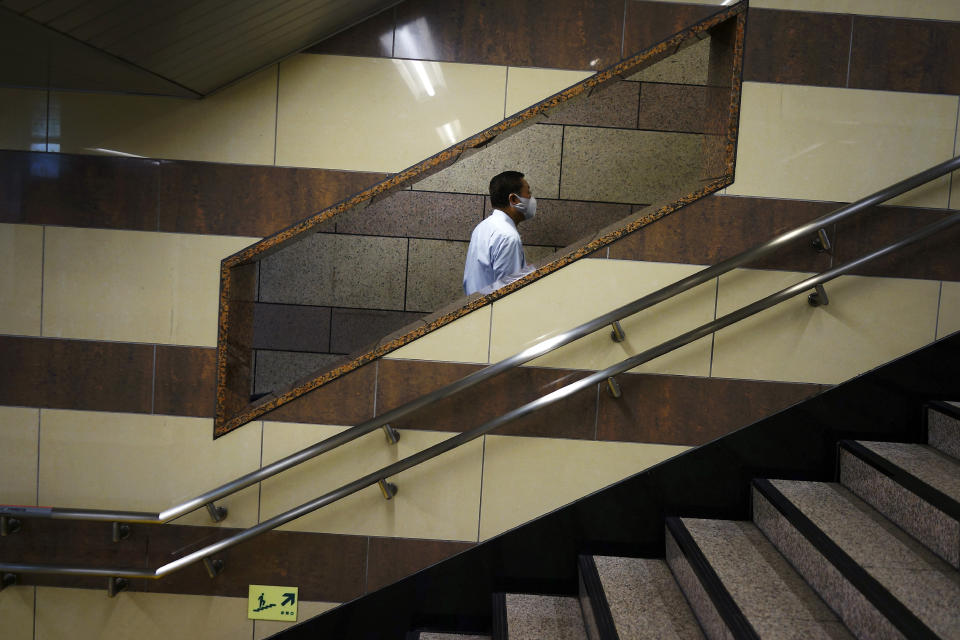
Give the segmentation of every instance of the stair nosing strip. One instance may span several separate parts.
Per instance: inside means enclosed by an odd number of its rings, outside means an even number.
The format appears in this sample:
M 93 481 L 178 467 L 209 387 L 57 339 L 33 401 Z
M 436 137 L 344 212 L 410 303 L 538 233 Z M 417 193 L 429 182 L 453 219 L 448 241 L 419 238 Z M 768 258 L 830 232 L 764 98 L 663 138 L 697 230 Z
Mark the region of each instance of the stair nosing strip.
M 590 600 L 594 618 L 601 640 L 620 640 L 605 593 L 593 555 L 579 555 L 579 563 L 587 595 Z
M 682 521 L 679 517 L 667 516 L 666 525 L 710 599 L 719 615 L 735 638 L 746 640 L 760 640 L 760 637 L 726 588 Z
M 755 478 L 753 482 L 754 486 L 821 555 L 840 572 L 843 577 L 859 592 L 899 631 L 909 638 L 927 638 L 934 640 L 940 638 L 888 590 L 862 567 L 784 495 L 767 479 Z
M 932 400 L 926 401 L 926 406 L 950 417 L 960 420 L 960 408 L 942 401 Z
M 854 440 L 845 440 L 840 442 L 840 446 L 869 465 L 890 478 L 932 506 L 955 520 L 960 521 L 960 503 L 898 465 Z
M 491 636 L 492 640 L 508 640 L 507 612 L 506 607 L 506 592 L 496 592 L 492 594 L 492 619 Z

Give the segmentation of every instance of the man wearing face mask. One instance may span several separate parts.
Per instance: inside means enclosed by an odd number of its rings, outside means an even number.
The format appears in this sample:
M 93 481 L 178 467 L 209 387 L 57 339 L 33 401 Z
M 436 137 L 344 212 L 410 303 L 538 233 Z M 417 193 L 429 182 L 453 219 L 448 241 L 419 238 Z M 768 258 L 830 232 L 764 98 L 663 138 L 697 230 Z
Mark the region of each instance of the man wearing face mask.
M 492 178 L 489 186 L 491 201 L 494 208 L 490 215 L 475 227 L 472 233 L 464 268 L 463 287 L 466 294 L 478 292 L 488 293 L 517 279 L 531 271 L 525 262 L 522 243 L 516 226 L 521 222 L 533 218 L 536 212 L 536 201 L 523 174 L 517 171 L 505 171 Z

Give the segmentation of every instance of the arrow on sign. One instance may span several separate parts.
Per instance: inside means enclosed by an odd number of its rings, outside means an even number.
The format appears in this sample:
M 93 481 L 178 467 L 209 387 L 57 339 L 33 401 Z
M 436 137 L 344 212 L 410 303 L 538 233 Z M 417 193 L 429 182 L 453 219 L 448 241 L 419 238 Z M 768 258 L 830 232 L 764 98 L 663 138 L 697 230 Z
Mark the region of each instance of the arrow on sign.
M 285 606 L 289 604 L 293 604 L 295 601 L 295 593 L 283 593 L 284 598 L 282 602 L 281 601 L 281 606 Z

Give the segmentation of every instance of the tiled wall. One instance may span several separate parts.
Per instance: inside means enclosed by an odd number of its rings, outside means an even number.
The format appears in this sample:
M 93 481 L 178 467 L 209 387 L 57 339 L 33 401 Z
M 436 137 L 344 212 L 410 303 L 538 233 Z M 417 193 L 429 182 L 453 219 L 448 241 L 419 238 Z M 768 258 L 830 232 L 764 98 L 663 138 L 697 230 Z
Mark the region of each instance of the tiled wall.
M 0 259 L 4 267 L 0 282 L 0 357 L 11 365 L 0 369 L 1 501 L 35 503 L 41 496 L 90 507 L 91 465 L 120 485 L 157 487 L 156 498 L 172 498 L 296 447 L 315 428 L 330 433 L 374 410 L 454 379 L 490 360 L 493 348 L 514 339 L 497 319 L 517 318 L 527 340 L 536 333 L 529 316 L 558 301 L 552 277 L 589 296 L 595 287 L 619 296 L 608 275 L 624 287 L 717 260 L 772 234 L 857 196 L 955 154 L 960 57 L 940 49 L 960 22 L 957 3 L 848 0 L 754 0 L 751 10 L 736 183 L 722 196 L 670 217 L 610 247 L 609 258 L 581 261 L 583 272 L 563 270 L 541 283 L 551 298 L 488 306 L 410 345 L 330 392 L 210 443 L 213 377 L 212 320 L 217 301 L 195 295 L 216 279 L 216 262 L 238 242 L 241 247 L 378 180 L 374 174 L 112 158 L 29 153 L 29 149 L 91 154 L 107 149 L 158 158 L 269 165 L 303 161 L 303 166 L 390 173 L 404 166 L 408 131 L 435 151 L 449 144 L 436 129 L 462 115 L 455 96 L 449 112 L 432 111 L 394 79 L 398 92 L 367 93 L 348 73 L 323 97 L 287 83 L 299 66 L 356 64 L 403 74 L 394 55 L 435 62 L 452 78 L 472 78 L 462 123 L 492 122 L 584 76 L 629 52 L 656 29 L 676 30 L 712 7 L 628 1 L 509 3 L 486 18 L 497 43 L 475 35 L 475 2 L 409 0 L 320 48 L 320 54 L 293 58 L 206 102 L 184 103 L 151 98 L 0 89 L 0 146 L 20 152 L 0 154 Z M 656 373 L 621 375 L 622 401 L 594 389 L 566 405 L 563 438 L 557 438 L 555 415 L 478 443 L 486 464 L 449 494 L 405 491 L 424 479 L 401 479 L 396 505 L 372 499 L 374 510 L 357 521 L 314 522 L 315 530 L 277 534 L 322 536 L 330 555 L 348 555 L 356 568 L 341 572 L 352 586 L 325 585 L 331 594 L 307 597 L 319 609 L 357 595 L 391 581 L 493 533 L 625 475 L 684 445 L 698 444 L 814 392 L 818 386 L 783 379 L 830 383 L 910 346 L 960 330 L 960 279 L 953 235 L 829 286 L 831 306 L 812 310 L 801 298 L 781 322 L 756 324 L 749 341 L 732 330 L 716 336 L 710 377 Z M 217 637 L 212 621 L 228 610 L 228 632 L 252 633 L 239 598 L 132 592 L 110 601 L 102 591 L 13 587 L 0 593 L 0 618 L 11 621 L 12 638 L 59 637 L 58 625 L 69 624 L 72 638 L 157 629 L 169 637 Z M 764 264 L 769 271 L 732 274 L 713 288 L 720 314 L 740 295 L 732 280 L 763 290 L 846 257 L 957 207 L 958 184 L 942 183 L 838 230 L 834 257 L 797 249 Z M 572 350 L 550 369 L 525 367 L 513 385 L 520 399 L 552 387 L 560 377 L 575 376 L 580 355 Z M 403 446 L 416 447 L 464 427 L 463 409 L 454 405 L 420 417 Z M 314 132 L 355 116 L 343 163 L 329 164 Z M 278 479 L 265 497 L 236 505 L 245 522 L 296 497 L 297 487 Z M 414 535 L 420 517 L 463 538 L 428 540 L 382 537 Z M 514 398 L 481 388 L 467 406 L 496 412 Z M 549 476 L 549 455 L 560 455 L 582 480 L 568 484 Z M 60 452 L 77 426 L 97 439 L 65 459 Z M 210 478 L 190 475 L 223 449 L 234 453 Z M 175 474 L 170 472 L 166 433 L 182 438 Z M 501 470 L 519 467 L 512 454 L 522 454 L 528 472 L 510 484 Z M 448 521 L 420 499 L 433 496 L 457 514 Z M 475 459 L 437 473 L 457 479 L 478 465 Z M 379 434 L 370 434 L 370 451 L 391 455 Z M 195 526 L 170 529 L 185 542 L 196 541 Z M 538 487 L 545 479 L 561 488 L 548 502 Z M 755 366 L 774 348 L 784 366 Z M 520 487 L 517 512 L 502 494 Z M 689 366 L 703 368 L 704 353 L 691 350 Z M 310 121 L 302 113 L 310 103 L 324 105 Z M 178 256 L 150 271 L 154 255 Z M 79 254 L 71 239 L 101 255 Z M 404 127 L 376 128 L 402 116 Z M 390 508 L 415 517 L 390 520 Z M 699 318 L 694 291 L 688 318 Z M 97 499 L 121 495 L 113 486 Z M 172 591 L 195 593 L 180 581 Z M 450 504 L 466 496 L 470 508 Z M 664 88 L 652 82 L 641 95 Z M 145 260 L 129 258 L 136 245 Z

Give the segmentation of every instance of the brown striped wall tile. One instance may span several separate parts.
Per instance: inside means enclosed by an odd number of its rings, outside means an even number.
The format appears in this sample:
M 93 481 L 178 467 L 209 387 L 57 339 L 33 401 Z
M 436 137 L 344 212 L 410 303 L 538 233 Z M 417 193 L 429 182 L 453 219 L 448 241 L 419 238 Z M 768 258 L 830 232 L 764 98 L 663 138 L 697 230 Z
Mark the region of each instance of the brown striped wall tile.
M 393 55 L 395 18 L 395 9 L 392 7 L 366 20 L 339 33 L 304 51 L 304 53 L 359 56 L 370 57 L 389 57 Z
M 27 174 L 30 170 L 29 161 L 34 155 L 26 152 L 0 151 L 0 223 L 25 223 L 22 207 L 23 191 L 27 181 Z
M 750 8 L 748 15 L 748 33 L 744 58 L 744 81 L 751 81 L 839 87 L 846 86 L 851 26 L 854 18 L 850 15 L 761 9 Z
M 418 571 L 475 546 L 473 543 L 437 540 L 371 537 L 369 548 L 366 591 L 368 593 L 393 583 Z
M 598 417 L 598 439 L 607 440 L 698 446 L 717 438 L 812 396 L 822 390 L 820 385 L 637 374 L 626 374 L 617 377 L 623 396 L 616 400 L 603 391 L 600 395 Z
M 82 227 L 152 231 L 157 229 L 157 202 L 158 198 L 157 161 L 145 159 L 42 153 L 26 153 L 27 170 L 23 174 L 20 221 L 33 224 L 48 224 Z
M 260 237 L 270 235 L 386 178 L 389 174 L 315 169 L 252 166 L 191 162 L 165 162 L 160 165 L 159 231 Z
M 837 208 L 838 204 L 745 197 L 711 196 L 694 203 L 641 229 L 610 245 L 610 258 L 710 265 L 737 254 Z M 798 240 L 766 258 L 752 262 L 746 267 L 807 271 L 822 270 L 830 267 L 830 255 L 813 250 L 810 240 Z
M 264 415 L 263 419 L 290 422 L 343 425 L 355 425 L 373 417 L 377 361 L 358 368 Z
M 153 345 L 106 342 L 0 336 L 0 359 L 5 365 L 0 369 L 0 404 L 7 405 L 100 411 L 147 413 L 151 412 L 154 350 Z
M 627 0 L 625 15 L 626 21 L 623 34 L 623 55 L 627 56 L 653 45 L 688 27 L 692 24 L 717 12 L 721 7 L 693 4 L 680 4 L 634 0 Z
M 393 426 L 420 429 L 462 431 L 477 426 L 584 376 L 588 372 L 526 367 L 520 367 L 399 419 Z M 481 368 L 477 365 L 382 359 L 377 388 L 377 414 L 382 413 L 457 380 Z M 596 387 L 593 386 L 547 408 L 509 423 L 495 430 L 495 434 L 584 439 L 593 439 L 595 431 L 596 403 Z
M 835 243 L 835 264 L 842 264 L 903 238 L 910 233 L 950 215 L 958 215 L 945 211 L 881 206 L 837 224 Z M 960 261 L 957 257 L 957 249 L 960 245 L 960 226 L 956 225 L 932 237 L 903 248 L 890 256 L 869 262 L 851 272 L 859 275 L 960 281 Z
M 156 378 L 154 388 L 153 414 L 198 417 L 213 417 L 215 405 L 216 373 L 216 349 L 209 348 L 156 345 Z
M 520 3 L 503 0 L 479 3 L 468 0 L 408 0 L 396 7 L 396 33 L 394 51 L 395 57 L 488 64 L 593 70 L 605 68 L 620 59 L 623 10 L 623 0 L 532 0 Z
M 849 86 L 853 88 L 948 94 L 960 94 L 960 22 L 949 22 L 933 20 L 914 20 L 858 16 L 853 17 L 853 36 L 851 49 Z
M 158 580 L 130 579 L 128 591 L 247 597 L 249 584 L 296 584 L 302 599 L 338 602 L 348 601 L 363 594 L 366 570 L 368 541 L 366 536 L 272 531 L 213 556 L 224 561 L 224 570 L 212 580 L 201 564 L 192 565 Z M 0 539 L 0 553 L 7 562 L 59 563 L 95 567 L 155 569 L 194 550 L 236 533 L 239 529 L 168 524 L 162 525 L 132 524 L 129 538 L 116 543 L 111 540 L 111 523 L 35 519 L 24 519 L 22 532 Z M 106 579 L 101 577 L 69 576 L 52 576 L 20 574 L 19 584 L 100 589 L 106 590 Z M 420 556 L 428 555 L 431 551 L 420 551 Z M 418 540 L 411 547 L 419 550 Z

